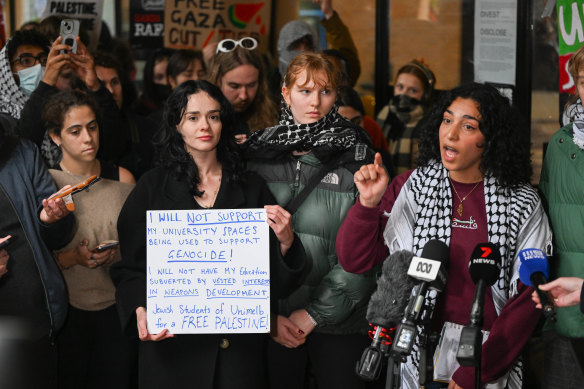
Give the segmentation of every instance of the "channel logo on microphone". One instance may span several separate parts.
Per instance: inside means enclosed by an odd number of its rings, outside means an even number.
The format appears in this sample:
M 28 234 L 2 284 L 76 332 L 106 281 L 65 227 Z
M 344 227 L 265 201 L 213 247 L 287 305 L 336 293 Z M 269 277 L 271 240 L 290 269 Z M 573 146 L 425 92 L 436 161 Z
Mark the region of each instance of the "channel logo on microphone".
M 442 262 L 434 260 L 414 256 L 410 264 L 407 274 L 412 277 L 416 279 L 428 282 L 431 282 L 435 280 L 437 276 Z

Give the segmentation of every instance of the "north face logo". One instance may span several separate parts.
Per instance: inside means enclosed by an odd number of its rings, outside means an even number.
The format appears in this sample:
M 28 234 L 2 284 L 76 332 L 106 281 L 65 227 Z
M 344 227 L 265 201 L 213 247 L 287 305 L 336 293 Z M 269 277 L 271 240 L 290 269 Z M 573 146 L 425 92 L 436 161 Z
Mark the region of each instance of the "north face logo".
M 337 174 L 335 173 L 329 173 L 320 181 L 323 183 L 337 185 L 339 184 L 339 178 Z

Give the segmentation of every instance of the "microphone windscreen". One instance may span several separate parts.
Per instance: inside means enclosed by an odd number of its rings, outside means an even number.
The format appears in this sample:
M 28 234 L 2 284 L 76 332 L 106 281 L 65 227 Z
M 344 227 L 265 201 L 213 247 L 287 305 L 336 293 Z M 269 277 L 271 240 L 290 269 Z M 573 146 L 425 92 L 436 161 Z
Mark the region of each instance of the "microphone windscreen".
M 437 239 L 433 239 L 428 241 L 424 246 L 422 252 L 421 257 L 442 262 L 444 265 L 448 261 L 449 255 L 449 249 L 447 245 L 443 242 Z
M 499 277 L 501 269 L 501 257 L 499 249 L 497 246 L 491 243 L 482 243 L 477 245 L 473 251 L 469 264 L 469 270 L 471 278 L 476 285 L 481 279 L 489 286 L 494 284 Z
M 408 268 L 413 257 L 413 253 L 405 250 L 401 250 L 393 253 L 383 263 L 381 275 L 377 282 L 377 288 L 370 298 L 366 317 L 369 323 L 386 328 L 391 328 L 401 321 L 412 290 L 415 284 L 415 280 L 407 275 Z
M 438 291 L 438 292 L 442 292 L 445 288 L 448 276 L 448 272 L 447 265 L 450 253 L 449 248 L 445 243 L 436 239 L 427 241 L 423 248 L 421 256 L 423 258 L 440 261 L 441 263 L 436 279 L 432 281 L 429 287 Z
M 546 279 L 548 279 L 549 271 L 549 265 L 547 257 L 543 251 L 539 249 L 535 249 L 524 249 L 519 252 L 520 265 L 519 272 L 520 279 L 522 283 L 528 286 L 532 286 L 531 277 L 535 272 L 542 272 Z

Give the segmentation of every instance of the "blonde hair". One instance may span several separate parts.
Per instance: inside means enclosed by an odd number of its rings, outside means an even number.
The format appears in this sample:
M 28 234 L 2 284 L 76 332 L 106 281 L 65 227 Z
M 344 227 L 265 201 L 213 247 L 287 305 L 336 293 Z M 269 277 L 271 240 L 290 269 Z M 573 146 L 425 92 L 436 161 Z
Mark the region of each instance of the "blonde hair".
M 284 79 L 284 84 L 287 88 L 291 88 L 297 80 L 300 73 L 304 70 L 306 71 L 306 81 L 302 86 L 311 81 L 323 88 L 322 81 L 318 76 L 319 73 L 323 72 L 326 76 L 328 80 L 327 86 L 336 91 L 340 83 L 340 72 L 334 60 L 330 56 L 320 53 L 306 52 L 300 54 L 293 58 L 288 67 Z
M 577 80 L 579 71 L 581 69 L 584 67 L 584 45 L 575 52 L 569 60 L 568 65 L 568 70 L 575 82 Z

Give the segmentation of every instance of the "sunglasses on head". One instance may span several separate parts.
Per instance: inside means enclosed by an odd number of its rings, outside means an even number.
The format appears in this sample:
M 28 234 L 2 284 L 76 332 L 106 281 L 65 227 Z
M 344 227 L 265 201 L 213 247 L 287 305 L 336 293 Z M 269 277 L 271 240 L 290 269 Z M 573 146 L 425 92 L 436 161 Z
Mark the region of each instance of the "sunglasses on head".
M 220 41 L 217 47 L 216 54 L 222 52 L 229 52 L 235 50 L 237 46 L 241 47 L 248 50 L 252 50 L 256 48 L 258 44 L 257 40 L 251 37 L 245 37 L 239 40 L 225 39 Z

